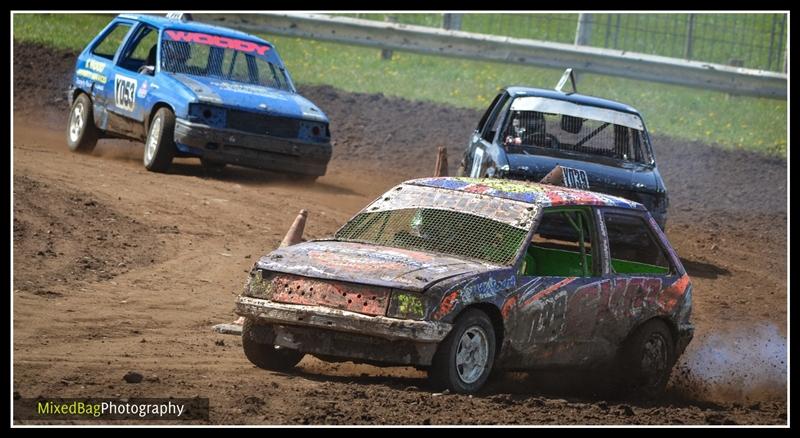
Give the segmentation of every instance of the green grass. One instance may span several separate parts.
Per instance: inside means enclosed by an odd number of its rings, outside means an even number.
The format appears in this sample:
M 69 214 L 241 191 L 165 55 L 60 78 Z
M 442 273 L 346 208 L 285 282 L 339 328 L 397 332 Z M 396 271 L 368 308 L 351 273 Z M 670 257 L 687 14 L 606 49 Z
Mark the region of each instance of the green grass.
M 379 50 L 304 39 L 261 35 L 275 44 L 297 83 L 302 84 L 327 84 L 346 91 L 376 93 L 469 108 L 485 109 L 501 86 L 516 84 L 552 88 L 560 77 L 562 71 L 507 64 L 396 52 L 390 61 L 380 59 Z M 787 148 L 787 102 L 783 100 L 733 96 L 717 92 L 595 75 L 583 75 L 579 87 L 582 93 L 604 97 L 630 104 L 641 111 L 651 132 L 686 139 L 718 144 L 724 147 L 745 149 L 785 157 Z M 14 39 L 41 43 L 64 49 L 79 50 L 111 19 L 107 16 L 15 14 L 14 19 Z

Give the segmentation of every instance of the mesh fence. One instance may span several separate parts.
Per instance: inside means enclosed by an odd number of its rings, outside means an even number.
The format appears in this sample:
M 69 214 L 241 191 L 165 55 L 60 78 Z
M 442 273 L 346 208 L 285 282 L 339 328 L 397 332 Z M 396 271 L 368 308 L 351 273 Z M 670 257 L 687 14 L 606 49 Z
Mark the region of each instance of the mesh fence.
M 753 13 L 718 14 L 714 13 L 672 13 L 650 14 L 627 13 L 605 14 L 532 14 L 528 13 L 500 14 L 348 14 L 354 17 L 460 30 L 470 32 L 573 44 L 577 41 L 584 45 L 752 68 L 784 72 L 788 25 L 786 14 Z
M 599 121 L 563 115 L 545 113 L 534 111 L 512 111 L 502 136 L 505 147 L 512 153 L 524 153 L 525 148 L 536 147 L 570 151 L 622 160 L 643 163 L 648 162 L 646 150 L 643 146 L 640 132 L 635 129 Z
M 506 265 L 512 262 L 526 235 L 526 230 L 475 215 L 445 210 L 418 208 L 412 208 L 359 214 L 335 234 L 335 239 L 340 240 L 363 242 L 404 249 L 425 251 L 483 260 L 495 264 Z
M 190 42 L 169 40 L 165 39 L 162 43 L 162 53 L 161 57 L 162 69 L 169 72 L 208 77 L 260 86 L 264 86 L 284 90 L 290 90 L 289 83 L 283 71 L 277 66 L 264 58 L 243 51 Z

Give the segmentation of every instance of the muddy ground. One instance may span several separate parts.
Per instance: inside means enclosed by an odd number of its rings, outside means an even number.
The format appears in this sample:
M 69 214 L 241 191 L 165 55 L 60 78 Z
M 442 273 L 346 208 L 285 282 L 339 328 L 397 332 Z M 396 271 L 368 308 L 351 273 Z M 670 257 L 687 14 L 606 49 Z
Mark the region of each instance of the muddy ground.
M 693 278 L 696 337 L 679 363 L 665 398 L 651 402 L 607 400 L 577 385 L 554 385 L 545 375 L 509 374 L 497 376 L 479 396 L 431 393 L 422 373 L 408 368 L 379 368 L 348 363 L 330 364 L 308 357 L 289 375 L 258 370 L 245 359 L 238 338 L 211 333 L 212 324 L 234 320 L 233 303 L 254 260 L 276 247 L 300 208 L 310 209 L 306 238 L 326 236 L 388 187 L 407 178 L 431 175 L 437 146 L 447 146 L 453 169 L 481 112 L 376 95 L 348 93 L 328 87 L 301 87 L 331 118 L 336 151 L 328 174 L 313 185 L 297 185 L 277 175 L 233 167 L 216 177 L 206 176 L 196 160 L 178 160 L 169 174 L 148 173 L 141 164 L 142 146 L 132 142 L 103 140 L 90 156 L 70 153 L 65 144 L 67 102 L 64 93 L 76 55 L 14 43 L 13 220 L 13 381 L 15 397 L 209 397 L 212 423 L 321 424 L 786 424 L 787 172 L 786 161 L 657 136 L 655 151 L 672 199 L 668 235 Z M 145 375 L 142 383 L 128 384 L 122 377 L 131 370 Z

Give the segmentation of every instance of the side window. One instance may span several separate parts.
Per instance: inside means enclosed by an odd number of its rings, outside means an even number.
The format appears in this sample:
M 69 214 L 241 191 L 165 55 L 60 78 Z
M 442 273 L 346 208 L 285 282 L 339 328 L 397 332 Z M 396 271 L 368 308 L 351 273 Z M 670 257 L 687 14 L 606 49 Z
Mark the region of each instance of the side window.
M 672 270 L 668 257 L 663 248 L 658 243 L 648 223 L 641 216 L 606 212 L 603 215 L 608 235 L 611 259 L 611 269 L 618 274 L 645 274 L 664 275 L 669 274 Z
M 598 275 L 596 251 L 592 237 L 594 228 L 591 211 L 586 208 L 577 208 L 565 209 L 545 209 L 525 255 L 522 270 L 522 275 L 529 276 L 591 276 Z
M 156 29 L 148 26 L 141 26 L 138 32 L 122 57 L 119 63 L 120 67 L 133 71 L 137 71 L 142 66 L 147 65 L 155 67 L 158 33 Z
M 92 51 L 92 54 L 111 60 L 113 59 L 120 46 L 131 27 L 131 25 L 124 23 L 118 23 L 96 44 Z
M 504 118 L 504 114 L 507 112 L 511 102 L 512 101 L 507 94 L 504 94 L 502 98 L 495 107 L 495 109 L 493 113 L 487 121 L 487 125 L 484 130 L 482 137 L 486 142 L 492 142 Z
M 490 115 L 500 99 L 505 93 L 500 93 L 494 98 L 489 106 L 481 118 L 476 129 L 477 132 L 482 132 Z

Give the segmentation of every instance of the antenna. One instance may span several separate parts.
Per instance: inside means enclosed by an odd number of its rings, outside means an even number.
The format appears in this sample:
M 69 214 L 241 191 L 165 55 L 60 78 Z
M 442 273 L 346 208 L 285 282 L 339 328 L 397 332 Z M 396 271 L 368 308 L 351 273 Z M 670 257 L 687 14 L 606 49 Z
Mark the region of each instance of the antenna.
M 555 88 L 556 91 L 562 92 L 562 89 L 566 83 L 569 78 L 572 88 L 572 92 L 568 92 L 565 94 L 570 94 L 577 93 L 576 82 L 572 68 L 567 68 L 560 79 Z

